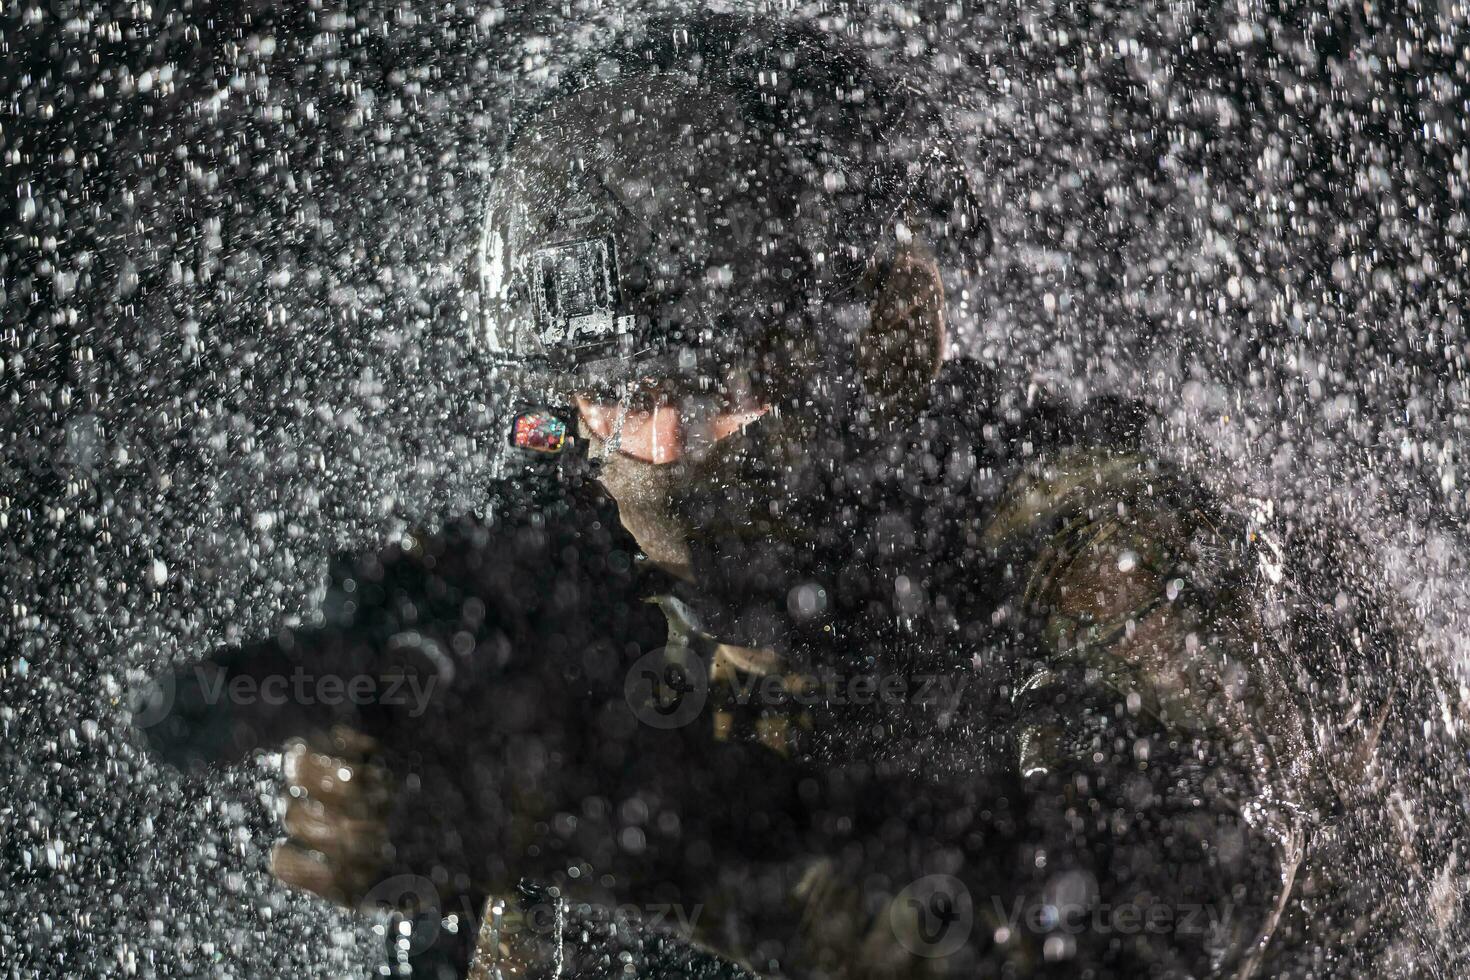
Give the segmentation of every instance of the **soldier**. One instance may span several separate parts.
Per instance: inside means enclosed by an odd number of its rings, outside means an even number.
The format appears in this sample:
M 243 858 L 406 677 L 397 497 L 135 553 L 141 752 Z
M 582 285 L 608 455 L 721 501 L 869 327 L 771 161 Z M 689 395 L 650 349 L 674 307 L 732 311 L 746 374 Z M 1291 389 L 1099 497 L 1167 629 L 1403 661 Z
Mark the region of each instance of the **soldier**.
M 338 571 L 328 626 L 213 658 L 227 677 L 316 671 L 416 680 L 426 697 L 409 713 L 382 696 L 345 714 L 287 707 L 229 715 L 182 681 L 180 707 L 151 733 L 166 752 L 207 728 L 222 740 L 212 758 L 311 728 L 288 752 L 292 796 L 272 868 L 283 881 L 353 904 L 403 880 L 435 916 L 458 910 L 481 976 L 688 971 L 662 938 L 672 931 L 754 973 L 802 977 L 1263 975 L 1296 923 L 1314 855 L 1343 855 L 1328 827 L 1364 796 L 1378 741 L 1404 691 L 1402 653 L 1389 627 L 1330 617 L 1293 579 L 1262 512 L 1233 507 L 1145 450 L 1139 413 L 1108 402 L 1074 414 L 1004 389 L 973 361 L 946 357 L 947 326 L 990 243 L 983 215 L 936 111 L 908 85 L 802 30 L 707 16 L 617 46 L 518 124 L 493 183 L 473 301 L 495 359 L 509 442 L 501 496 L 490 518 L 464 518 Z M 1313 871 L 1315 897 L 1341 887 Z M 601 910 L 637 908 L 642 923 Z

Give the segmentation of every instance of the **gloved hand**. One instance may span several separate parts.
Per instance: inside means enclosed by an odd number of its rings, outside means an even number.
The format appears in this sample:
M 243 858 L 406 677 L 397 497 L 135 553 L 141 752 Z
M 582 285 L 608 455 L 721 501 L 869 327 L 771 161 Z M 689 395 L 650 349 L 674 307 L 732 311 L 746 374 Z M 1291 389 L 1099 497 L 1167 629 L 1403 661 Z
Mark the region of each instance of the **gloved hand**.
M 376 740 L 340 725 L 329 732 L 288 741 L 285 753 L 285 806 L 282 822 L 288 839 L 276 845 L 271 854 L 271 872 L 284 883 L 307 890 L 336 903 L 351 906 L 360 905 L 384 879 L 383 870 L 392 857 L 387 825 L 397 794 L 396 779 L 379 760 Z
M 560 739 L 556 726 L 584 719 L 584 707 L 620 695 L 624 664 L 664 640 L 663 614 L 644 601 L 643 574 L 633 566 L 634 545 L 620 527 L 612 504 L 590 486 L 545 506 L 511 496 L 494 522 L 461 518 L 437 534 L 410 537 L 383 552 L 336 568 L 326 623 L 310 630 L 284 630 L 264 642 L 218 650 L 208 658 L 159 675 L 152 698 L 134 719 L 157 756 L 184 769 L 202 770 L 296 738 L 360 764 L 370 749 L 399 773 L 400 790 L 432 791 L 411 778 L 420 767 L 477 766 L 476 761 L 518 752 L 528 755 L 516 788 L 534 790 L 537 761 Z M 297 748 L 291 757 L 310 770 L 314 761 Z

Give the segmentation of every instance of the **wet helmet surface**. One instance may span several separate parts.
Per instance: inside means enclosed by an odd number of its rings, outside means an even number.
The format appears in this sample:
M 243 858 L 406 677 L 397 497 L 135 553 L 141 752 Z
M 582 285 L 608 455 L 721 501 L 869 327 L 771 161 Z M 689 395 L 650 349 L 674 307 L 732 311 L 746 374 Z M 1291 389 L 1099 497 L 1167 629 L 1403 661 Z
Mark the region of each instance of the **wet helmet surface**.
M 482 331 L 492 356 L 500 362 L 548 372 L 579 384 L 609 384 L 639 373 L 699 372 L 733 357 L 768 358 L 779 339 L 832 328 L 830 311 L 853 297 L 885 247 L 916 233 L 950 253 L 940 259 L 970 265 L 988 249 L 988 233 L 963 169 L 935 109 L 905 82 L 880 77 L 864 60 L 801 28 L 712 16 L 690 25 L 655 25 L 641 42 L 621 47 L 575 74 L 517 125 L 489 193 L 479 257 L 478 294 Z

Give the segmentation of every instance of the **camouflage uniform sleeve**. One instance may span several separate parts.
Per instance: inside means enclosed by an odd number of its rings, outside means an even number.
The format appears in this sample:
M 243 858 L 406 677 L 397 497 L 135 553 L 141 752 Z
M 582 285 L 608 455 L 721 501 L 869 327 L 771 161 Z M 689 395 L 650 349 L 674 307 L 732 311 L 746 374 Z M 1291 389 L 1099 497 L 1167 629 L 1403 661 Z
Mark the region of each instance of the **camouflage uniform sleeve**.
M 1046 502 L 1038 515 L 1051 525 L 1028 572 L 1023 599 L 1026 614 L 1040 627 L 1041 655 L 1030 683 L 1041 683 L 1056 670 L 1073 667 L 1125 698 L 1128 712 L 1148 714 L 1170 729 L 1226 741 L 1264 774 L 1283 799 L 1298 796 L 1310 777 L 1307 742 L 1286 653 L 1262 623 L 1261 607 L 1267 588 L 1257 534 L 1169 474 L 1150 471 L 1147 462 L 1129 457 L 1085 458 L 1064 460 L 1053 477 L 1070 477 L 1072 486 Z M 1039 765 L 1041 745 L 1032 740 L 1024 752 Z
M 1275 568 L 1273 554 L 1249 520 L 1226 511 L 1190 482 L 1140 457 L 1077 452 L 1028 471 L 991 527 L 992 545 L 1030 536 L 1020 613 L 1038 640 L 1014 694 L 1017 717 L 1014 738 L 1018 767 L 1036 786 L 1086 786 L 1092 812 L 1113 812 L 1116 825 L 1104 833 L 1057 827 L 1056 834 L 1083 864 L 1110 847 L 1144 869 L 1131 884 L 1098 867 L 1096 880 L 1121 891 L 1103 901 L 1145 901 L 1177 916 L 1179 902 L 1222 901 L 1230 904 L 1226 927 L 1201 937 L 1132 938 L 1159 947 L 1144 954 L 1182 956 L 1187 962 L 1234 965 L 1237 977 L 1254 973 L 1291 895 L 1305 843 L 1310 809 L 1320 782 L 1291 653 L 1265 621 Z

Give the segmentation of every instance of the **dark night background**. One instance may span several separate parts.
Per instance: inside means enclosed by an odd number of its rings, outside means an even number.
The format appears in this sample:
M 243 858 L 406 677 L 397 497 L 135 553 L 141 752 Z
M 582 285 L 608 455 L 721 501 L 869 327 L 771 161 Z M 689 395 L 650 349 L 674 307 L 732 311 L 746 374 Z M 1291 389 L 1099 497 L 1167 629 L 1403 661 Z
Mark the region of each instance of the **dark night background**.
M 128 732 L 127 694 L 159 666 L 312 614 L 328 558 L 483 503 L 492 406 L 483 404 L 485 357 L 457 302 L 489 165 L 515 100 L 533 96 L 622 25 L 671 6 L 407 4 L 20 3 L 5 7 L 0 35 L 0 430 L 0 970 L 9 976 L 368 975 L 382 947 L 369 921 L 276 887 L 263 868 L 273 836 L 268 763 L 212 786 L 156 767 Z M 1106 390 L 1146 399 L 1158 416 L 1160 452 L 1203 460 L 1272 499 L 1289 526 L 1346 520 L 1370 540 L 1388 581 L 1426 621 L 1424 656 L 1464 661 L 1470 653 L 1462 435 L 1470 419 L 1464 290 L 1470 285 L 1470 8 L 1463 3 L 1156 3 L 738 5 L 770 16 L 810 18 L 937 90 L 967 148 L 998 244 L 976 290 L 985 316 L 959 327 L 960 343 L 1015 383 L 1070 397 Z M 1463 927 L 1419 915 L 1401 950 L 1425 972 L 1462 973 Z M 1462 888 L 1464 868 L 1428 869 L 1427 887 Z M 1404 786 L 1406 820 L 1425 788 Z M 1421 903 L 1422 894 L 1385 893 L 1384 902 Z

